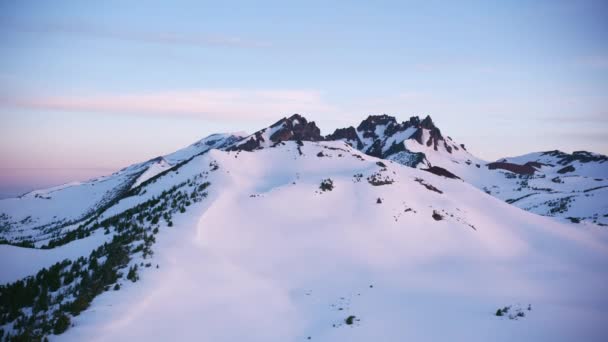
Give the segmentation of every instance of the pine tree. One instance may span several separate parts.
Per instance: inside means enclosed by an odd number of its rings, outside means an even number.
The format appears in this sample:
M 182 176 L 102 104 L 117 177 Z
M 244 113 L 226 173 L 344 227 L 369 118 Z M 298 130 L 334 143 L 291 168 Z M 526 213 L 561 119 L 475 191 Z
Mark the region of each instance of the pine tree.
M 70 317 L 62 313 L 56 318 L 54 326 L 53 329 L 53 333 L 56 335 L 62 334 L 64 332 L 68 329 L 71 323 Z

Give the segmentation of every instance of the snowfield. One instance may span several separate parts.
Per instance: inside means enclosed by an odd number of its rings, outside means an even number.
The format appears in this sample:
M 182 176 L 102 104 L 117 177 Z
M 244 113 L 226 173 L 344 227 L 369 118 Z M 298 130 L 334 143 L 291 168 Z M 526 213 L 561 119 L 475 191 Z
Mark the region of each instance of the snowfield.
M 590 183 L 605 183 L 603 155 L 532 154 L 506 160 L 512 163 L 543 162 L 534 177 L 518 177 L 504 170 L 490 170 L 485 163 L 440 134 L 430 120 L 413 119 L 399 127 L 386 116 L 372 117 L 360 132 L 351 128 L 336 135 L 335 141 L 323 141 L 315 125 L 296 115 L 239 141 L 237 135 L 214 135 L 177 152 L 123 169 L 106 178 L 31 193 L 21 198 L 0 201 L 0 237 L 10 241 L 32 241 L 36 249 L 0 244 L 0 283 L 13 283 L 12 287 L 0 287 L 0 332 L 11 336 L 28 333 L 20 317 L 38 317 L 29 323 L 52 341 L 278 341 L 605 341 L 608 334 L 608 233 L 597 213 L 606 213 L 606 187 L 585 191 Z M 48 293 L 49 298 L 41 305 L 41 293 L 32 304 L 6 309 L 23 299 L 2 297 L 6 293 L 20 293 L 15 281 L 53 283 L 38 272 L 66 259 L 73 262 L 56 272 L 61 280 Z M 576 197 L 565 210 L 583 219 L 581 224 L 548 217 L 534 213 L 555 208 L 541 204 L 564 195 Z M 86 196 L 88 187 L 98 187 L 105 182 L 117 182 L 123 190 L 100 207 L 100 198 Z M 552 174 L 560 174 L 559 192 L 534 190 L 549 181 Z M 448 178 L 423 170 L 437 165 L 460 178 Z M 562 162 L 584 171 L 560 173 Z M 70 320 L 66 330 L 56 328 L 62 314 Z M 42 315 L 52 323 L 50 328 L 35 314 Z M 113 268 L 103 269 L 112 256 Z
M 74 325 L 59 340 L 120 340 L 299 341 L 303 340 L 328 341 L 411 340 L 602 341 L 608 333 L 608 281 L 608 235 L 603 231 L 566 225 L 522 211 L 489 196 L 462 181 L 448 179 L 389 162 L 384 172 L 375 158 L 367 157 L 341 143 L 304 143 L 301 157 L 294 142 L 252 153 L 211 151 L 199 165 L 215 159 L 219 166 L 209 198 L 169 229 L 161 231 L 152 261 L 158 268 L 145 269 L 141 282 L 129 284 L 117 292 L 107 292 L 94 301 L 92 308 L 74 319 Z M 511 304 L 533 309 L 517 320 L 494 316 L 496 309 Z M 379 171 L 395 181 L 390 185 L 372 186 L 365 178 Z M 321 180 L 333 179 L 333 191 L 320 191 Z M 421 179 L 439 189 L 443 194 L 428 189 L 414 180 Z M 443 220 L 435 221 L 433 211 L 443 214 Z M 352 326 L 344 322 L 350 315 L 355 316 Z M 359 182 L 354 175 L 360 173 L 364 176 Z

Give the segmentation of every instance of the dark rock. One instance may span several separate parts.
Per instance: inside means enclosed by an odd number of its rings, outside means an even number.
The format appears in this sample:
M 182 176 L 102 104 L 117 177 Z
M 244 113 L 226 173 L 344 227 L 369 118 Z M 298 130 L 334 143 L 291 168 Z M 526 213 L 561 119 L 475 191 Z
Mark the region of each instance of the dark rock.
M 443 168 L 436 166 L 430 166 L 432 167 L 425 169 L 421 170 L 425 171 L 441 176 L 448 178 L 455 179 L 459 179 L 461 178 L 457 176 L 451 172 Z
M 350 143 L 352 142 L 351 146 L 360 150 L 363 148 L 363 144 L 359 138 L 356 131 L 354 127 L 351 126 L 346 128 L 340 128 L 335 130 L 334 133 L 330 134 L 325 137 L 325 140 L 331 141 L 344 140 Z
M 587 163 L 592 162 L 603 163 L 608 161 L 608 157 L 604 155 L 598 154 L 593 153 L 585 151 L 576 151 L 571 154 L 568 154 L 558 150 L 544 152 L 540 155 L 547 155 L 552 156 L 558 158 L 558 164 L 563 165 L 567 165 L 575 161 L 582 163 Z
M 424 180 L 420 178 L 416 178 L 415 181 L 422 185 L 429 190 L 432 191 L 436 192 L 440 194 L 443 194 L 443 192 L 434 186 L 430 184 L 424 182 Z
M 310 141 L 319 141 L 323 140 L 319 129 L 314 122 L 308 122 L 305 118 L 298 114 L 295 114 L 288 118 L 283 118 L 271 126 L 271 128 L 275 128 L 280 125 L 284 125 L 269 138 L 272 142 L 295 140 Z
M 557 171 L 557 173 L 562 174 L 564 174 L 570 172 L 574 172 L 575 170 L 575 168 L 571 165 L 564 167 Z
M 432 216 L 434 220 L 439 221 L 443 219 L 443 216 L 436 211 L 434 209 Z
M 228 148 L 227 151 L 252 151 L 261 148 L 262 144 L 265 140 L 262 134 L 269 129 L 275 129 L 282 126 L 278 129 L 270 136 L 270 142 L 273 142 L 272 146 L 279 146 L 280 143 L 286 141 L 296 141 L 299 147 L 303 145 L 302 141 L 320 141 L 325 139 L 320 135 L 320 130 L 314 122 L 309 122 L 299 114 L 295 114 L 290 117 L 279 120 L 268 128 L 259 131 L 244 139 L 245 142 L 241 142 Z
M 517 174 L 524 175 L 533 175 L 536 171 L 536 167 L 540 167 L 542 164 L 535 162 L 529 162 L 522 165 L 500 161 L 496 162 L 487 164 L 488 168 L 491 170 L 497 169 L 501 169 L 509 171 Z
M 377 126 L 382 125 L 396 124 L 397 122 L 395 118 L 391 116 L 385 114 L 383 115 L 371 115 L 360 123 L 361 124 L 357 127 L 357 131 L 364 132 L 374 132 Z
M 433 122 L 430 116 L 428 114 L 420 123 L 420 127 L 423 128 L 431 130 L 431 129 L 435 129 L 436 127 Z
M 261 132 L 257 132 L 252 136 L 244 143 L 239 144 L 238 146 L 236 145 L 229 148 L 228 147 L 228 151 L 237 151 L 241 150 L 250 152 L 256 149 L 260 148 L 261 144 L 264 140 Z

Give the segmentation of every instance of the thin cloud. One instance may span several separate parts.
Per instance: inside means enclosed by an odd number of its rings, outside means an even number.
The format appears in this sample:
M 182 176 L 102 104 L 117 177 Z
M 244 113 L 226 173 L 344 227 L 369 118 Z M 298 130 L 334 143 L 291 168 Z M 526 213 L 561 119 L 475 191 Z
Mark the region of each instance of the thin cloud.
M 90 112 L 116 114 L 129 114 L 167 116 L 187 116 L 215 120 L 260 119 L 274 119 L 278 116 L 297 112 L 304 113 L 334 113 L 338 110 L 324 101 L 320 92 L 309 90 L 256 90 L 229 89 L 225 90 L 192 90 L 143 93 L 87 95 L 78 96 L 68 95 L 32 95 L 0 96 L 0 107 L 56 111 L 80 112 L 85 113 Z
M 80 23 L 21 23 L 7 20 L 0 23 L 0 29 L 24 33 L 49 34 L 62 34 L 73 35 L 138 42 L 158 44 L 185 45 L 203 47 L 213 46 L 220 47 L 253 48 L 263 48 L 272 46 L 267 42 L 245 39 L 238 37 L 215 34 L 203 33 L 190 33 L 162 31 L 128 30 L 129 29 L 112 28 L 90 24 Z

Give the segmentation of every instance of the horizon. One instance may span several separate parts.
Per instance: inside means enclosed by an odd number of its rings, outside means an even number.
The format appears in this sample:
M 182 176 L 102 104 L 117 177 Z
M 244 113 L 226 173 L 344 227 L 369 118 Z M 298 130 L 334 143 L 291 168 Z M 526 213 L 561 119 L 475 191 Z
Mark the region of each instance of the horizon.
M 109 175 L 124 168 L 134 164 L 147 161 L 173 152 L 216 134 L 242 134 L 246 136 L 253 134 L 259 130 L 269 127 L 277 121 L 274 121 L 266 126 L 250 132 L 234 130 L 230 132 L 217 132 L 207 135 L 178 148 L 159 155 L 133 161 L 129 164 L 116 167 L 100 167 L 66 168 L 57 167 L 45 168 L 0 168 L 0 199 L 20 196 L 32 191 L 48 188 L 73 182 L 82 182 Z M 541 151 L 531 151 L 518 155 L 505 155 L 495 159 L 484 161 L 489 162 L 496 161 L 502 158 L 516 157 L 529 153 L 553 151 L 551 150 L 545 150 Z M 464 144 L 468 151 L 475 155 L 473 147 L 459 141 L 454 141 L 460 144 Z M 323 136 L 333 133 L 335 129 L 328 131 L 323 129 L 323 127 L 319 127 Z M 432 116 L 428 115 L 442 132 L 446 136 L 448 136 L 435 121 Z M 293 113 L 301 115 L 310 122 L 317 122 L 300 113 Z M 358 123 L 357 124 L 336 128 L 357 127 Z M 559 150 L 568 153 L 572 153 L 584 150 L 570 151 Z M 395 117 L 398 123 L 407 121 Z M 424 118 L 426 116 L 420 116 L 414 115 L 414 117 Z M 292 114 L 281 117 L 286 119 Z M 43 172 L 46 177 L 40 177 Z M 366 116 L 362 121 L 370 116 Z M 586 151 L 589 152 L 598 153 L 593 151 Z M 377 114 L 380 115 L 389 115 L 387 114 Z
M 81 181 L 180 149 L 212 133 L 243 131 L 251 133 L 295 112 L 317 123 L 324 136 L 339 127 L 355 126 L 368 115 L 391 114 L 400 122 L 412 116 L 430 115 L 441 130 L 484 161 L 555 149 L 570 153 L 579 149 L 608 155 L 608 97 L 608 59 L 606 14 L 608 6 L 604 1 L 473 2 L 465 4 L 441 4 L 430 2 L 334 3 L 331 8 L 321 1 L 289 6 L 279 2 L 216 4 L 186 1 L 179 6 L 156 1 L 141 4 L 110 1 L 94 5 L 65 0 L 46 5 L 28 1 L 0 4 L 0 47 L 3 57 L 0 67 L 0 161 L 0 198 L 71 181 Z

